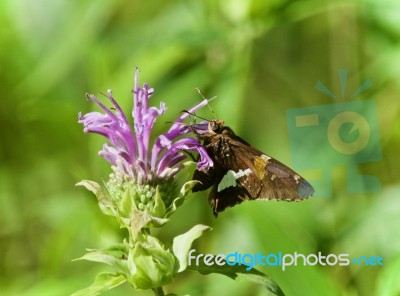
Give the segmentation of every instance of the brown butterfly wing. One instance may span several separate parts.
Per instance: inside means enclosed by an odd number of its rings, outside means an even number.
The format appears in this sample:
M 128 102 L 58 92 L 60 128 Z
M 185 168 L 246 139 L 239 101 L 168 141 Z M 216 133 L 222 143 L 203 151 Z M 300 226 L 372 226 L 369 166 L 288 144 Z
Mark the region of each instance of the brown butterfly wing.
M 246 188 L 250 195 L 249 199 L 267 199 L 293 201 L 301 200 L 307 198 L 313 194 L 314 190 L 308 182 L 293 170 L 275 159 L 268 156 L 251 146 L 236 141 L 231 144 L 231 148 L 236 152 L 236 162 L 238 167 L 246 167 L 250 169 L 252 173 L 243 177 L 238 179 L 238 184 Z M 258 188 L 253 188 L 252 183 L 258 184 Z
M 212 189 L 209 196 L 209 200 L 215 215 L 222 211 L 227 207 L 231 207 L 246 200 L 277 200 L 296 201 L 304 199 L 312 195 L 315 191 L 309 183 L 295 172 L 280 162 L 264 154 L 250 145 L 232 132 L 228 132 L 214 135 L 207 146 L 207 150 L 214 162 L 214 167 L 207 173 L 196 171 L 193 179 L 203 182 L 199 186 L 195 186 L 194 191 L 204 190 L 213 185 Z M 236 184 L 226 184 L 222 181 L 228 173 L 237 173 Z

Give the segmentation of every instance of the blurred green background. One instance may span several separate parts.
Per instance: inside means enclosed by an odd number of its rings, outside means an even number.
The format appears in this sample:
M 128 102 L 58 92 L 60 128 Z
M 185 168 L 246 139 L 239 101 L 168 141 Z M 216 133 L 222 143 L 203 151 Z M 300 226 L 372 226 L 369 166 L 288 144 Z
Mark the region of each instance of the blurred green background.
M 200 222 L 214 228 L 196 242 L 195 248 L 202 253 L 226 254 L 235 251 L 246 253 L 300 252 L 305 253 L 349 253 L 352 257 L 378 255 L 384 258 L 384 266 L 293 267 L 284 272 L 277 267 L 259 267 L 278 283 L 287 295 L 400 295 L 400 186 L 399 182 L 400 114 L 400 2 L 392 0 L 376 1 L 290 1 L 280 0 L 138 1 L 2 0 L 0 4 L 0 129 L 0 295 L 67 295 L 90 284 L 102 266 L 93 263 L 70 261 L 84 254 L 86 248 L 100 248 L 122 239 L 116 223 L 101 214 L 93 195 L 73 185 L 83 179 L 101 181 L 108 177 L 111 168 L 96 154 L 104 142 L 99 136 L 83 134 L 81 125 L 77 124 L 77 113 L 91 111 L 95 106 L 85 100 L 85 92 L 97 94 L 111 88 L 119 103 L 130 113 L 134 66 L 141 69 L 141 83 L 148 82 L 157 90 L 152 103 L 166 102 L 169 111 L 157 122 L 156 132 L 163 132 L 180 113 L 203 99 L 192 89 L 198 86 L 206 97 L 219 96 L 211 104 L 215 113 L 244 138 L 268 154 L 290 165 L 291 159 L 286 113 L 289 109 L 333 103 L 332 99 L 315 89 L 316 82 L 321 81 L 335 93 L 340 93 L 338 69 L 348 68 L 347 88 L 354 90 L 369 78 L 374 86 L 360 97 L 376 99 L 382 161 L 359 165 L 360 172 L 378 177 L 381 183 L 381 192 L 374 194 L 351 194 L 346 191 L 346 167 L 333 167 L 333 198 L 316 198 L 301 203 L 249 202 L 228 210 L 215 220 L 207 203 L 206 193 L 195 194 L 172 218 L 172 222 L 158 234 L 167 241 Z M 238 283 L 219 275 L 202 276 L 193 272 L 184 272 L 166 290 L 170 292 L 195 295 L 263 295 L 259 288 L 245 283 Z M 137 292 L 126 285 L 104 295 L 153 295 L 147 292 Z M 209 119 L 215 116 L 205 107 L 201 114 Z M 181 178 L 190 178 L 190 171 L 181 174 Z

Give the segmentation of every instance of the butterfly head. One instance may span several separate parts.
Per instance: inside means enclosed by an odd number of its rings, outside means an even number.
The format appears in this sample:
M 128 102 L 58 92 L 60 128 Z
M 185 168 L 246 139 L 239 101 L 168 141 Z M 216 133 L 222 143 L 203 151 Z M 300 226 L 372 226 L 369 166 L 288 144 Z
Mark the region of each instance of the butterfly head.
M 222 133 L 222 132 L 224 128 L 224 121 L 219 119 L 217 119 L 209 121 L 208 128 L 208 132 L 211 134 L 218 134 Z

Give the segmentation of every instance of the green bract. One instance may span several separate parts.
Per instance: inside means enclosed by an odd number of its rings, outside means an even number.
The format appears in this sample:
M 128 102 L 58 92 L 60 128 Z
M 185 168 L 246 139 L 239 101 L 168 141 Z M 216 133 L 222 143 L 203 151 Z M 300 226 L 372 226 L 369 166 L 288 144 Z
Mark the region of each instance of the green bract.
M 165 180 L 160 184 L 154 186 L 148 185 L 139 185 L 132 181 L 127 181 L 123 180 L 121 183 L 117 183 L 115 179 L 111 178 L 109 182 L 102 186 L 94 181 L 83 180 L 77 184 L 86 188 L 95 194 L 98 200 L 99 206 L 103 213 L 107 215 L 113 216 L 119 221 L 121 228 L 126 228 L 133 234 L 139 232 L 142 228 L 155 227 L 160 227 L 169 221 L 168 217 L 176 211 L 177 207 L 181 205 L 197 181 L 190 181 L 185 183 L 179 192 L 175 191 L 176 185 L 174 180 L 169 181 Z M 175 197 L 171 199 L 171 193 L 176 193 Z
M 153 289 L 172 282 L 178 268 L 178 263 L 172 252 L 164 247 L 159 240 L 149 235 L 142 235 L 138 240 L 130 251 L 128 258 L 128 265 L 130 272 L 127 282 L 131 283 L 134 288 L 139 289 Z
M 169 221 L 168 217 L 176 211 L 177 207 L 181 205 L 197 181 L 190 181 L 184 184 L 179 191 L 175 190 L 177 183 L 164 181 L 156 186 L 144 185 L 139 185 L 132 181 L 111 177 L 109 181 L 103 186 L 93 181 L 84 180 L 76 184 L 85 187 L 96 195 L 100 208 L 104 214 L 115 217 L 122 228 L 126 228 L 129 232 L 129 240 L 105 249 L 91 250 L 79 259 L 104 263 L 113 267 L 119 276 L 121 276 L 136 289 L 155 289 L 171 282 L 178 271 L 183 271 L 186 267 L 187 254 L 194 239 L 198 238 L 204 230 L 209 229 L 205 226 L 195 227 L 184 235 L 176 237 L 172 248 L 168 248 L 150 234 L 150 227 L 160 227 Z M 92 284 L 99 288 L 99 281 L 107 278 L 113 283 L 115 279 L 114 275 L 103 275 Z M 171 192 L 177 192 L 177 196 L 171 199 Z

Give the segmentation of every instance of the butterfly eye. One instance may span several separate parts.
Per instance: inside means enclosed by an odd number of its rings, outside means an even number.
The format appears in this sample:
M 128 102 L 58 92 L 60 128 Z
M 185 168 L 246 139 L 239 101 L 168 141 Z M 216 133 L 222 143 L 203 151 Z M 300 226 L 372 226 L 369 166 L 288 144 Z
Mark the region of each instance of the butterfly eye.
M 213 132 L 217 133 L 221 133 L 222 129 L 222 125 L 217 122 L 212 122 L 211 127 L 211 128 L 213 131 Z

